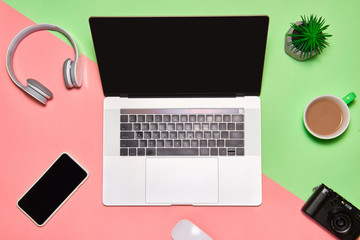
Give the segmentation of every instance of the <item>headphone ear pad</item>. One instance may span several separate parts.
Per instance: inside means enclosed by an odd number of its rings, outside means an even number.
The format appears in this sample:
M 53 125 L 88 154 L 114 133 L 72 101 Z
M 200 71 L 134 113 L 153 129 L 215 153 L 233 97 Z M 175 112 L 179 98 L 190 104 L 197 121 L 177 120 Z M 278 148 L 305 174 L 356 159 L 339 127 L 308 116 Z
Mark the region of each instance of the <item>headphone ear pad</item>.
M 63 67 L 63 75 L 65 84 L 67 88 L 73 88 L 74 86 L 72 82 L 71 77 L 72 60 L 69 58 L 65 60 Z
M 75 68 L 76 70 L 75 64 L 76 63 L 72 61 L 71 66 L 70 74 L 72 82 L 72 83 L 75 87 L 79 87 L 82 85 L 78 86 L 78 85 L 76 77 Z
M 46 98 L 49 99 L 53 97 L 53 95 L 51 91 L 39 82 L 33 79 L 27 79 L 28 86 L 30 87 L 37 92 Z

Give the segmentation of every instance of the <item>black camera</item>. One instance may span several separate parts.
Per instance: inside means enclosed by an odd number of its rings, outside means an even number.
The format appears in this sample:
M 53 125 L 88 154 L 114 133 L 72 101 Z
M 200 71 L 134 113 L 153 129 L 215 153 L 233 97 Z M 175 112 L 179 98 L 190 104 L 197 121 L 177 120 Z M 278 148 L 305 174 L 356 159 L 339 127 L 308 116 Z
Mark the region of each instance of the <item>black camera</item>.
M 302 208 L 302 211 L 312 218 L 317 222 L 328 230 L 337 237 L 342 240 L 354 240 L 358 238 L 360 234 L 360 213 L 359 209 L 358 209 L 335 192 L 323 184 L 321 184 L 311 196 Z

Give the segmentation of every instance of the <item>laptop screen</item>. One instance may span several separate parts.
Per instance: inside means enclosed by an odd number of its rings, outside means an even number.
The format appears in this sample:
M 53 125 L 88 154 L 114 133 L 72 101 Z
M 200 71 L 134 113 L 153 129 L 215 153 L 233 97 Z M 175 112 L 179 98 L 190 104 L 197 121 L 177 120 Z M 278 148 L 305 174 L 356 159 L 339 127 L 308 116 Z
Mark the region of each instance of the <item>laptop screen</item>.
M 104 93 L 105 96 L 227 96 L 260 95 L 269 18 L 265 16 L 212 16 L 210 17 L 91 17 L 89 20 Z

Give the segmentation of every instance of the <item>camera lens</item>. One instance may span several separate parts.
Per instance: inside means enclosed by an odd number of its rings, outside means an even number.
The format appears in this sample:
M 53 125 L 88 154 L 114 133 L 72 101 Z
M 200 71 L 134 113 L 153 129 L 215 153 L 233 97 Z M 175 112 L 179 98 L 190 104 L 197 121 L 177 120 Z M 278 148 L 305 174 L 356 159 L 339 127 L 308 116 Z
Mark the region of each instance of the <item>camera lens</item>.
M 334 215 L 331 220 L 331 226 L 334 231 L 341 234 L 346 233 L 350 230 L 351 226 L 351 220 L 348 216 L 347 214 L 342 213 L 338 213 Z

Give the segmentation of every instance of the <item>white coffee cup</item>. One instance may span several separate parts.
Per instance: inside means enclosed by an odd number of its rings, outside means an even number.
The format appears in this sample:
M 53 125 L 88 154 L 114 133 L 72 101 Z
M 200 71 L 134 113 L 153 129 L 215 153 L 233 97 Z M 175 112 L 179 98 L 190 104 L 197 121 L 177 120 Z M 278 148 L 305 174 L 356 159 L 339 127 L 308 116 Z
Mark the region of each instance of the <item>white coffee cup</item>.
M 337 137 L 341 135 L 347 128 L 349 124 L 350 120 L 350 111 L 348 107 L 348 104 L 353 101 L 356 96 L 352 91 L 342 99 L 336 96 L 330 95 L 325 95 L 319 96 L 311 100 L 307 105 L 305 109 L 303 118 L 304 124 L 307 130 L 314 136 L 321 139 L 332 139 Z

